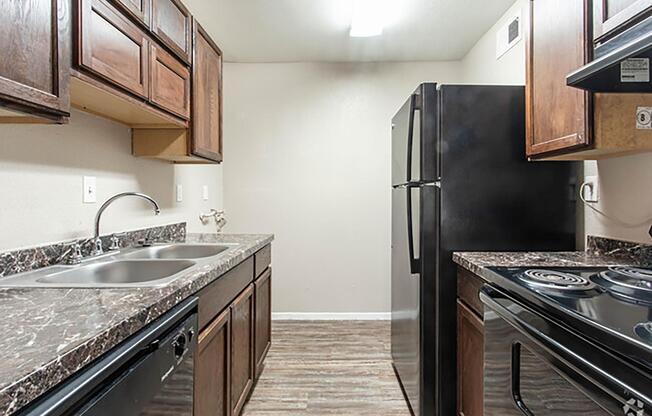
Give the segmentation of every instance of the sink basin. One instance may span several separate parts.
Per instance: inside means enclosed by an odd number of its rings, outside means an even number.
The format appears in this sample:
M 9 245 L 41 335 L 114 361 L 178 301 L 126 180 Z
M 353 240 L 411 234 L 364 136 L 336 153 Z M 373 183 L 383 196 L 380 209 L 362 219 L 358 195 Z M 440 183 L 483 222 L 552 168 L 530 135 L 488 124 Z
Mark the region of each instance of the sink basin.
M 163 285 L 176 278 L 177 274 L 197 264 L 190 260 L 116 260 L 93 263 L 72 267 L 56 267 L 31 273 L 27 273 L 9 278 L 2 282 L 2 286 L 73 288 L 77 287 L 85 288 L 108 287 L 150 287 Z
M 199 259 L 214 256 L 232 247 L 227 245 L 207 244 L 172 244 L 161 246 L 153 246 L 136 251 L 125 256 L 132 259 Z

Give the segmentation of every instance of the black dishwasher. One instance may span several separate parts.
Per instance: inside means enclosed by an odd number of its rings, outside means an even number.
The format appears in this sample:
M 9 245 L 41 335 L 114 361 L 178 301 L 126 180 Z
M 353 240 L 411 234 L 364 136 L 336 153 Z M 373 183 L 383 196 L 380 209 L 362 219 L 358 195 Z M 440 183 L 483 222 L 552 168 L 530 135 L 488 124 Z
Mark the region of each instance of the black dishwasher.
M 65 415 L 102 416 L 108 415 L 133 416 L 193 416 L 193 391 L 194 355 L 197 343 L 197 299 L 193 298 L 179 305 L 115 348 L 18 414 L 28 416 L 61 416 Z

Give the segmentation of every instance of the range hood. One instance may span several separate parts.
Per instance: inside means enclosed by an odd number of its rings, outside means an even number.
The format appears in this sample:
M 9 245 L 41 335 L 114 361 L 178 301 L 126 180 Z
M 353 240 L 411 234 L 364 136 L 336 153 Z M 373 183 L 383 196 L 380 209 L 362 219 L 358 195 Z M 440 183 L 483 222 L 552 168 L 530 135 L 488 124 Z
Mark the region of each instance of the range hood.
M 567 76 L 567 85 L 594 92 L 652 92 L 652 85 L 650 81 L 650 64 L 652 60 L 652 17 L 650 17 L 608 41 L 596 47 L 594 51 L 595 59 Z

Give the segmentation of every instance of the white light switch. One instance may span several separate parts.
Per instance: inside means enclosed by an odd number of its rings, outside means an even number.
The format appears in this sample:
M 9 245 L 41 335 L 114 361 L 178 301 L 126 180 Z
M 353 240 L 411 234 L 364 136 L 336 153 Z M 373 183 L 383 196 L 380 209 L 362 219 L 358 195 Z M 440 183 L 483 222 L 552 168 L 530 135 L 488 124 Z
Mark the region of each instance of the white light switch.
M 208 185 L 203 185 L 202 191 L 203 199 L 204 201 L 208 201 L 209 197 Z
M 96 203 L 97 199 L 96 177 L 90 176 L 83 176 L 83 203 Z
M 176 201 L 178 202 L 182 202 L 183 200 L 183 188 L 181 184 L 177 184 L 176 187 Z
M 584 199 L 588 202 L 598 202 L 599 198 L 598 176 L 586 176 L 585 179 L 584 195 Z

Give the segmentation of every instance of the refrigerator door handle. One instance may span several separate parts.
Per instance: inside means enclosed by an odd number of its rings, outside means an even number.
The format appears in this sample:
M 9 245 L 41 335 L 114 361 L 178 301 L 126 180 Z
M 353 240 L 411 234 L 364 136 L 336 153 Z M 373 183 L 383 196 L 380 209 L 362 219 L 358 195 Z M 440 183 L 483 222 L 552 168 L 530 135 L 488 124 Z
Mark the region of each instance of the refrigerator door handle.
M 412 154 L 413 146 L 414 126 L 414 122 L 416 107 L 416 95 L 412 94 L 410 98 L 410 108 L 408 126 L 407 150 L 406 177 L 406 182 L 410 183 L 412 180 Z
M 420 272 L 420 258 L 415 258 L 414 247 L 414 243 L 412 209 L 412 188 L 415 188 L 415 186 L 407 186 L 406 192 L 407 198 L 407 216 L 408 246 L 410 265 L 410 270 L 411 274 L 416 274 Z

